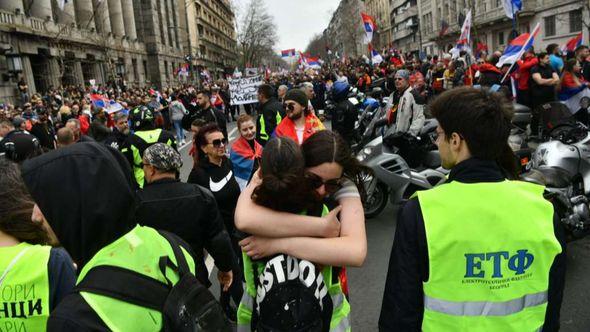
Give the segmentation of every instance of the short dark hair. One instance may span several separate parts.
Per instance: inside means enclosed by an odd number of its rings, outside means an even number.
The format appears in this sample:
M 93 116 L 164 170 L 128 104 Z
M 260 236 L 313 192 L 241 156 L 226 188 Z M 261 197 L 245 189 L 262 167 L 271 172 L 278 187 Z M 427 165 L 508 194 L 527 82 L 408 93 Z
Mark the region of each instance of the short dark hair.
M 215 123 L 208 123 L 201 127 L 196 135 L 195 142 L 196 147 L 198 154 L 199 160 L 205 159 L 205 154 L 202 150 L 201 147 L 210 143 L 207 140 L 207 135 L 214 132 L 222 132 L 219 126 Z
M 445 133 L 445 139 L 449 140 L 452 133 L 457 133 L 465 140 L 472 156 L 480 159 L 497 161 L 507 171 L 511 173 L 515 171 L 515 166 L 510 164 L 516 160 L 507 157 L 508 150 L 512 153 L 507 142 L 511 127 L 511 121 L 514 111 L 512 104 L 501 94 L 491 92 L 486 88 L 478 89 L 471 87 L 460 87 L 445 92 L 435 99 L 430 106 L 431 113 Z
M 211 92 L 207 90 L 199 90 L 196 95 L 201 94 L 205 95 L 206 96 L 210 99 L 211 97 Z
M 269 99 L 274 95 L 274 91 L 273 87 L 267 84 L 263 84 L 258 87 L 258 93 L 262 95 L 267 99 Z
M 553 44 L 549 44 L 546 48 L 546 52 L 549 54 L 553 54 L 556 48 L 560 47 L 559 46 L 558 44 L 552 43 Z
M 545 57 L 546 56 L 548 56 L 548 53 L 546 52 L 541 52 L 537 54 L 537 56 L 539 60 Z

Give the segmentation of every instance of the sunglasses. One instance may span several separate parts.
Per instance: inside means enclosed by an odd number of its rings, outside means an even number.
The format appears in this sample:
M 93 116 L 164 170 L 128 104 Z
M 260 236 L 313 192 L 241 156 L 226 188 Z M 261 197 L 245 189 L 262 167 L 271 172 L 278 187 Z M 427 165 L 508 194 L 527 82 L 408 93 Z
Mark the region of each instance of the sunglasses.
M 285 105 L 286 109 L 290 111 L 294 111 L 295 109 L 295 104 L 293 103 L 285 103 Z
M 212 147 L 218 148 L 222 146 L 222 145 L 225 146 L 228 144 L 228 140 L 225 138 L 221 139 L 216 139 L 209 143 L 210 144 L 214 146 Z
M 305 177 L 309 182 L 314 189 L 319 189 L 323 185 L 325 189 L 328 194 L 332 194 L 336 192 L 342 188 L 341 179 L 333 179 L 325 181 L 319 176 L 315 174 L 311 173 L 306 173 Z

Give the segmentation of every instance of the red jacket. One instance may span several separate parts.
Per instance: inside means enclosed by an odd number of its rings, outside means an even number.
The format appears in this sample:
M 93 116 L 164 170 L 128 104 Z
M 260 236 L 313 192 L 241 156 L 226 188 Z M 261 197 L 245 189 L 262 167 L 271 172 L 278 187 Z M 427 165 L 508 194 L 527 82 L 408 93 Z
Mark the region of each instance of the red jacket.
M 538 64 L 538 57 L 530 57 L 523 60 L 518 60 L 517 65 L 519 66 L 518 73 L 518 89 L 523 90 L 528 90 L 529 86 L 530 72 L 531 68 Z
M 292 139 L 299 144 L 303 142 L 299 142 L 295 128 L 295 123 L 289 117 L 285 117 L 276 128 L 273 134 L 273 137 L 288 137 Z M 321 121 L 312 113 L 311 113 L 306 116 L 305 127 L 303 134 L 303 141 L 304 141 L 316 132 L 325 129 L 325 128 Z

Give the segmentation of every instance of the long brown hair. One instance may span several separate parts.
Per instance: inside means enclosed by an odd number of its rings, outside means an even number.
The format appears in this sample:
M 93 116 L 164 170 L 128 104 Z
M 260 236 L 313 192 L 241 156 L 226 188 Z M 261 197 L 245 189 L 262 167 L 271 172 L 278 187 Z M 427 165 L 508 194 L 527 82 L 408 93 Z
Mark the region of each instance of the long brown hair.
M 50 239 L 48 234 L 41 224 L 34 223 L 31 219 L 34 203 L 25 186 L 20 173 L 19 167 L 14 163 L 2 158 L 0 161 L 0 187 L 0 231 L 11 236 L 15 237 L 18 241 L 33 244 L 50 244 Z
M 313 208 L 319 201 L 313 189 L 305 178 L 305 165 L 302 153 L 298 145 L 292 139 L 284 137 L 272 138 L 266 145 L 263 151 L 260 168 L 262 179 L 262 183 L 256 187 L 252 195 L 252 199 L 259 205 L 267 207 L 273 210 L 294 213 L 299 213 L 305 210 Z
M 353 155 L 348 145 L 339 134 L 328 130 L 323 130 L 315 133 L 306 140 L 301 146 L 305 161 L 305 167 L 309 168 L 321 165 L 321 164 L 334 162 L 340 165 L 343 169 L 343 176 L 355 183 L 359 191 L 362 200 L 364 201 L 366 197 L 366 192 L 363 184 L 365 176 L 371 174 L 371 170 L 360 163 Z

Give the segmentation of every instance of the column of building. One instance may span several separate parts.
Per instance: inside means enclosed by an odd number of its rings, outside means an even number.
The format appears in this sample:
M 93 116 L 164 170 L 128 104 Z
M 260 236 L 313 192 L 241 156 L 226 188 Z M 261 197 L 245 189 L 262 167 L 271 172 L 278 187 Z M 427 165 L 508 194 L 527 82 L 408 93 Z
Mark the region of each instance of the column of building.
M 125 30 L 126 36 L 131 40 L 136 40 L 137 38 L 135 19 L 134 12 L 133 4 L 133 0 L 122 0 L 122 7 Z
M 94 15 L 93 10 L 92 0 L 75 0 L 73 3 L 75 8 L 76 16 L 76 20 L 79 29 L 95 29 Z
M 125 30 L 123 17 L 122 6 L 121 0 L 108 0 L 108 8 L 110 15 L 110 21 L 113 35 L 117 37 L 121 37 L 125 35 Z
M 110 16 L 108 5 L 106 0 L 101 1 L 93 1 L 94 15 L 95 23 L 97 31 L 105 35 L 112 33 L 111 27 Z
M 24 8 L 23 3 L 21 0 L 0 0 L 0 10 L 4 10 L 15 13 L 17 9 L 18 10 L 22 13 L 24 12 Z
M 57 22 L 60 23 L 65 24 L 69 24 L 76 23 L 76 16 L 74 3 L 73 1 L 69 1 L 64 4 L 64 7 L 62 11 L 59 7 L 55 8 L 54 9 L 56 14 Z

